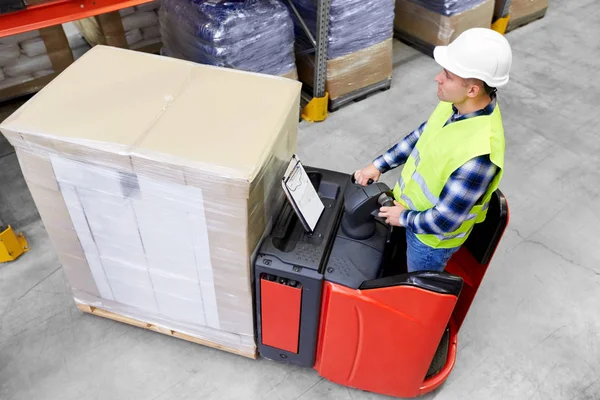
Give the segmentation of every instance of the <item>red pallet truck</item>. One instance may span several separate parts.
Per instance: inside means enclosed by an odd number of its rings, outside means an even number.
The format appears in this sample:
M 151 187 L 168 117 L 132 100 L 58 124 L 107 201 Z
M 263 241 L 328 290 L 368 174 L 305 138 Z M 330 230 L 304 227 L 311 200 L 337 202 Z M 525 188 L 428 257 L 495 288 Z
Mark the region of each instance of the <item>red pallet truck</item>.
M 476 225 L 468 240 L 449 262 L 444 272 L 426 272 L 406 273 L 404 228 L 392 228 L 376 217 L 380 207 L 391 200 L 391 191 L 384 183 L 374 183 L 362 188 L 348 174 L 306 167 L 306 172 L 325 208 L 315 228 L 307 231 L 300 215 L 289 201 L 284 205 L 270 233 L 262 242 L 253 266 L 258 347 L 261 356 L 268 359 L 313 368 L 323 377 L 338 384 L 380 394 L 408 398 L 426 394 L 439 387 L 448 377 L 454 367 L 457 351 L 457 336 L 506 227 L 509 217 L 507 202 L 499 190 L 492 196 L 486 221 Z

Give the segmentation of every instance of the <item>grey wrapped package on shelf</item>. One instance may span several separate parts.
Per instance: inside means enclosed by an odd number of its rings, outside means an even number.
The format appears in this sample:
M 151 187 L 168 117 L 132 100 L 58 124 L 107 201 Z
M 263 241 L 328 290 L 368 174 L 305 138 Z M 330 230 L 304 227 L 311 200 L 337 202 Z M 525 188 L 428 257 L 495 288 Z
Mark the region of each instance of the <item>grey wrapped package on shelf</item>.
M 328 59 L 333 59 L 344 56 L 380 43 L 393 36 L 394 2 L 385 0 L 366 1 L 356 0 L 331 0 L 328 42 Z M 293 0 L 294 5 L 307 24 L 313 35 L 316 36 L 316 26 L 317 10 L 316 3 L 312 0 Z M 306 49 L 310 48 L 310 43 L 296 18 L 295 28 L 299 46 Z
M 294 50 L 294 37 L 293 22 L 287 8 L 277 0 L 252 0 L 242 1 L 220 0 L 164 0 L 159 13 L 161 33 L 164 45 L 163 55 L 193 61 L 198 63 L 247 71 L 296 78 Z
M 332 100 L 347 99 L 365 91 L 376 90 L 375 87 L 389 87 L 392 71 L 392 44 L 394 13 L 394 0 L 373 0 L 369 1 L 349 0 L 331 0 L 328 37 L 326 92 Z M 297 18 L 294 15 L 297 47 L 297 62 L 299 79 L 309 85 L 313 85 L 314 66 L 314 51 Z M 314 36 L 316 32 L 317 9 L 315 0 L 291 0 Z

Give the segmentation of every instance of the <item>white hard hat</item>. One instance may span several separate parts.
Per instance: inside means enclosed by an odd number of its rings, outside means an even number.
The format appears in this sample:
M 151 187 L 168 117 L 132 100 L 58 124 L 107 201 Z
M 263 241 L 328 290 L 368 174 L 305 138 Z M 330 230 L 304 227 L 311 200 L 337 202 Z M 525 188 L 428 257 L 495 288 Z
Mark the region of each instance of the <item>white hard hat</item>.
M 509 73 L 512 62 L 512 51 L 510 45 L 504 36 L 494 30 L 483 28 L 472 28 L 462 33 L 451 43 L 447 46 L 437 46 L 434 50 L 434 57 L 438 64 L 447 70 L 465 79 L 474 78 L 482 80 L 490 87 L 500 87 L 506 85 L 509 80 Z

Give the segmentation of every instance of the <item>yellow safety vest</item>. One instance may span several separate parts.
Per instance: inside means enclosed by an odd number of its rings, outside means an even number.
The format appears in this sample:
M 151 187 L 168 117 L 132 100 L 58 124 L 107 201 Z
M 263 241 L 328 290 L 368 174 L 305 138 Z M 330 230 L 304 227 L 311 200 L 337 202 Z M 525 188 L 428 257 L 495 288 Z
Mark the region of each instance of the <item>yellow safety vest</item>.
M 467 239 L 475 224 L 484 221 L 492 194 L 497 189 L 503 174 L 505 142 L 501 115 L 498 103 L 491 115 L 479 116 L 451 123 L 444 127 L 453 112 L 452 103 L 441 102 L 434 111 L 428 121 L 425 129 L 404 166 L 400 179 L 393 191 L 396 200 L 410 210 L 423 211 L 433 208 L 438 201 L 442 190 L 452 173 L 474 157 L 487 154 L 499 170 L 485 193 L 476 205 L 470 210 L 469 215 L 459 228 L 452 232 L 441 234 L 417 234 L 417 238 L 426 245 L 435 248 L 453 248 L 462 245 Z

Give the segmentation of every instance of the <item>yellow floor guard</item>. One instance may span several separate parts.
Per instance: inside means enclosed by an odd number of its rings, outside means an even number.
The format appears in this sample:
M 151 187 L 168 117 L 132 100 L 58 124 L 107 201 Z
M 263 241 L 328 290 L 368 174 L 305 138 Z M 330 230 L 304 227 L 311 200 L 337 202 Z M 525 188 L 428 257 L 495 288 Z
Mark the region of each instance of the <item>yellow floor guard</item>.
M 302 111 L 302 118 L 309 122 L 319 122 L 323 121 L 327 118 L 328 114 L 328 108 L 329 94 L 325 92 L 325 96 L 321 98 L 312 98 Z
M 510 16 L 505 16 L 507 17 L 502 17 L 493 22 L 491 29 L 498 32 L 503 35 L 506 33 L 506 29 L 507 29 L 510 18 Z
M 16 234 L 10 225 L 9 225 L 7 229 L 0 233 L 0 262 L 8 262 L 16 259 L 29 250 L 28 244 L 22 233 Z

